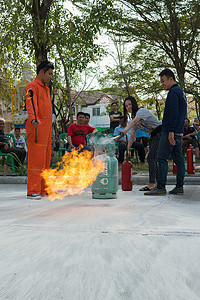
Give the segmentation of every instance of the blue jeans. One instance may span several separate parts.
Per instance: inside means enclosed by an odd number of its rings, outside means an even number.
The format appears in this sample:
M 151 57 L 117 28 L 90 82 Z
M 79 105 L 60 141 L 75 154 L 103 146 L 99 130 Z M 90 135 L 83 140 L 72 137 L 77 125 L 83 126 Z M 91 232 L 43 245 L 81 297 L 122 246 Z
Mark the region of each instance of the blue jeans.
M 168 164 L 168 160 L 170 155 L 171 155 L 173 160 L 177 166 L 177 170 L 176 185 L 178 187 L 183 187 L 184 183 L 185 171 L 185 164 L 184 159 L 182 153 L 182 137 L 180 136 L 174 136 L 176 143 L 174 146 L 169 143 L 168 138 L 168 133 L 163 133 L 162 131 L 161 136 L 159 143 L 157 158 L 158 166 L 158 176 L 157 187 L 160 188 L 165 188 L 166 182 L 167 182 Z

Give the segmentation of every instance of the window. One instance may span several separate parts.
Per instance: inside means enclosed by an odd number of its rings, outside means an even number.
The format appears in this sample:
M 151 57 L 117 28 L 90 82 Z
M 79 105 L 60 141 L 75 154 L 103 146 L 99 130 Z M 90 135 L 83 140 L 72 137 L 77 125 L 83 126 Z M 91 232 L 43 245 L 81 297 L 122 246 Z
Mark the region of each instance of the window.
M 100 116 L 100 107 L 96 108 L 93 108 L 93 116 Z

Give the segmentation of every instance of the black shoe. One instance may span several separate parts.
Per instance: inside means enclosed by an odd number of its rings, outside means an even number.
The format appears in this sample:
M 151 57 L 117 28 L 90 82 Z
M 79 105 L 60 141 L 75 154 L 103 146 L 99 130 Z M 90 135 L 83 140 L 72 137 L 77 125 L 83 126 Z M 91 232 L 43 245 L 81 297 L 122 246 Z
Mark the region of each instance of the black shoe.
M 170 191 L 169 190 L 169 194 L 179 195 L 183 195 L 184 194 L 184 190 L 183 187 L 176 187 Z
M 31 195 L 27 195 L 27 199 L 36 200 L 40 200 L 41 198 L 42 197 L 38 194 L 29 194 Z
M 166 195 L 166 189 L 165 188 L 163 189 L 159 189 L 156 187 L 150 191 L 144 193 L 144 195 L 151 196 L 162 196 Z

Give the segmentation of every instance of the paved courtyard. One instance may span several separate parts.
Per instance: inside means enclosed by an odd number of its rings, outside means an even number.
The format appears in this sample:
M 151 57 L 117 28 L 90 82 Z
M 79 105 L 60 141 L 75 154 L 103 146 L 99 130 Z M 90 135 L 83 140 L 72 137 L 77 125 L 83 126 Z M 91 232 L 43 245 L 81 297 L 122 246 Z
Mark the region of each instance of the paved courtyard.
M 119 190 L 117 199 L 110 199 L 104 200 L 92 199 L 91 192 L 89 188 L 81 195 L 65 197 L 62 201 L 58 200 L 52 202 L 45 198 L 40 201 L 26 200 L 26 184 L 1 184 L 0 213 L 0 300 L 58 300 L 62 299 L 71 300 L 162 300 L 200 300 L 200 185 L 186 185 L 184 196 L 176 196 L 172 195 L 152 197 L 144 195 L 138 191 L 139 186 L 134 186 L 132 192 L 124 192 Z M 168 191 L 174 186 L 167 186 Z

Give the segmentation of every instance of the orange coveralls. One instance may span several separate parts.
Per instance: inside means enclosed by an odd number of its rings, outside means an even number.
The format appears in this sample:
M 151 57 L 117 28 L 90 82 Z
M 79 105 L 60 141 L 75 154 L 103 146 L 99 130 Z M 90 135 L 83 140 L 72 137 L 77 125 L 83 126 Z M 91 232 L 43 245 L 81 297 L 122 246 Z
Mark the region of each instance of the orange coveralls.
M 45 182 L 41 175 L 41 173 L 44 169 L 48 169 L 50 167 L 51 153 L 51 143 L 52 121 L 52 107 L 49 88 L 41 82 L 37 76 L 32 82 L 27 85 L 26 90 L 26 107 L 28 114 L 28 118 L 26 124 L 26 128 L 28 147 L 28 176 L 27 193 L 28 195 L 35 194 L 45 194 Z M 37 119 L 39 122 L 37 129 L 37 142 L 35 142 L 35 129 L 30 122 L 35 119 L 35 117 L 31 99 L 27 92 L 30 88 L 33 92 L 33 99 L 35 107 Z

